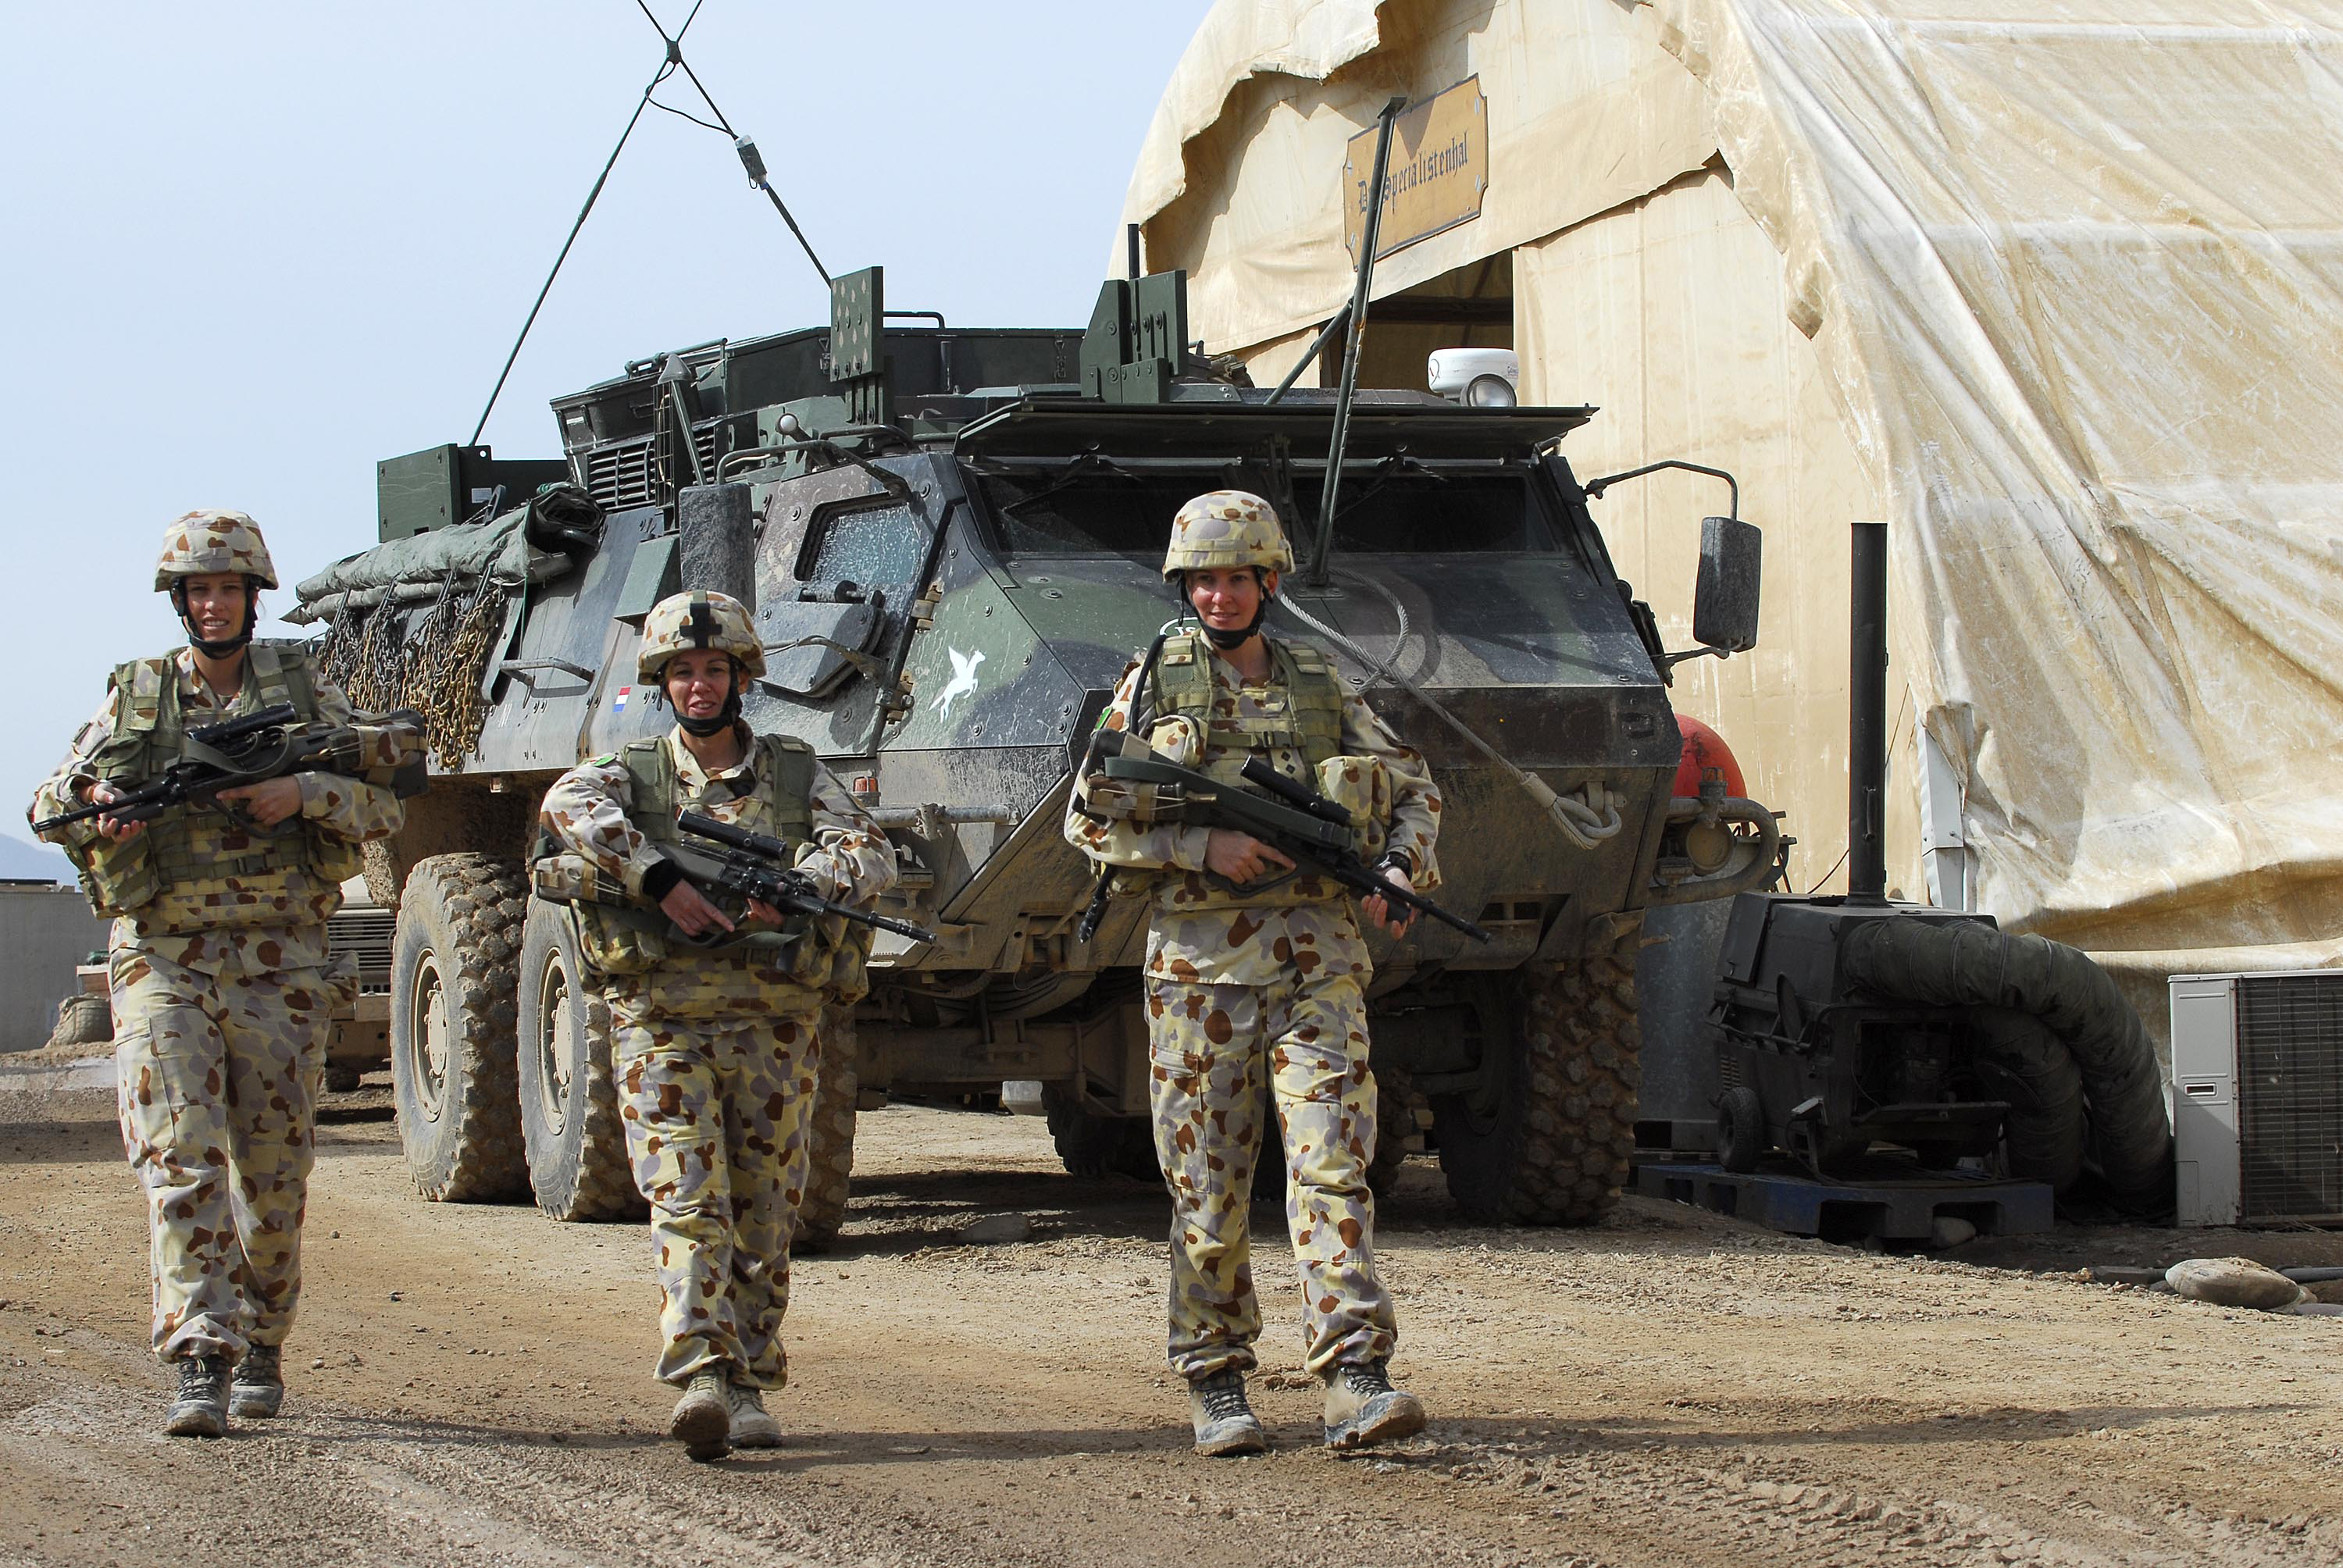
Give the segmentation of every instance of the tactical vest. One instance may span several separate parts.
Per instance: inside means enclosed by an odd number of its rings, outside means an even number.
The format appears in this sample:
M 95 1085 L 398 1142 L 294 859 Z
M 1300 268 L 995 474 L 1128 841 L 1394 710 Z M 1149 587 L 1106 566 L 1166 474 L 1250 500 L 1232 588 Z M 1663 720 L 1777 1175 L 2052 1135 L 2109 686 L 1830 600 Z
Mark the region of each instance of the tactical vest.
M 672 959 L 686 962 L 696 955 L 731 954 L 753 948 L 778 949 L 778 962 L 795 983 L 816 987 L 828 983 L 830 964 L 815 923 L 795 919 L 782 928 L 702 947 L 670 944 L 665 914 L 648 909 L 580 900 L 572 907 L 578 920 L 580 957 L 588 967 L 606 976 L 644 976 Z M 795 851 L 812 838 L 810 799 L 816 764 L 813 748 L 793 736 L 756 736 L 755 781 L 748 809 L 733 819 L 737 826 L 782 839 Z M 674 759 L 664 737 L 629 741 L 617 755 L 628 780 L 625 810 L 629 823 L 653 845 L 672 845 L 680 838 L 676 818 L 692 803 L 681 801 Z M 739 900 L 714 900 L 733 918 L 742 912 Z
M 1165 638 L 1154 673 L 1156 718 L 1181 717 L 1192 720 L 1204 739 L 1196 769 L 1236 788 L 1252 789 L 1240 772 L 1250 756 L 1288 749 L 1300 753 L 1311 775 L 1339 753 L 1346 694 L 1331 662 L 1315 648 L 1265 638 L 1272 658 L 1271 684 L 1282 694 L 1282 712 L 1215 718 L 1214 651 L 1202 634 L 1190 630 Z M 1318 884 L 1287 875 L 1236 891 L 1181 873 L 1121 873 L 1114 879 L 1118 892 L 1153 889 L 1165 907 L 1187 912 L 1227 907 L 1270 907 L 1315 902 L 1326 896 Z
M 1202 634 L 1191 631 L 1165 638 L 1154 675 L 1157 717 L 1177 716 L 1192 719 L 1206 739 L 1198 769 L 1229 783 L 1240 783 L 1240 769 L 1252 752 L 1288 749 L 1299 751 L 1312 770 L 1339 752 L 1345 694 L 1332 663 L 1314 648 L 1264 638 L 1272 656 L 1272 681 L 1284 692 L 1284 712 L 1215 721 L 1212 713 L 1215 689 L 1211 644 Z
M 359 872 L 363 860 L 357 845 L 298 815 L 266 829 L 213 807 L 172 810 L 127 842 L 92 841 L 83 876 L 93 905 L 100 914 L 133 916 L 152 933 L 184 934 L 210 929 L 287 924 L 288 911 Z M 114 670 L 110 687 L 118 693 L 116 731 L 88 761 L 100 778 L 152 780 L 183 755 L 186 729 L 176 660 L 169 656 L 127 662 Z M 298 642 L 255 641 L 247 645 L 245 684 L 222 718 L 289 702 L 299 723 L 319 717 L 307 649 Z

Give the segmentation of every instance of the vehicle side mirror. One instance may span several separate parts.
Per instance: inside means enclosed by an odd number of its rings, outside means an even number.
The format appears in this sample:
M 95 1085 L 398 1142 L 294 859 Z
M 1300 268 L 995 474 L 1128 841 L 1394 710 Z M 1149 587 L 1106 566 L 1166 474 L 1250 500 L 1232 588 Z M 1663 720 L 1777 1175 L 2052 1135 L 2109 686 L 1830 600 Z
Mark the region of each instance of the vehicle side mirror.
M 1701 548 L 1693 616 L 1693 637 L 1698 644 L 1724 654 L 1745 652 L 1755 647 L 1759 624 L 1762 533 L 1756 526 L 1733 518 L 1709 517 L 1703 518 Z

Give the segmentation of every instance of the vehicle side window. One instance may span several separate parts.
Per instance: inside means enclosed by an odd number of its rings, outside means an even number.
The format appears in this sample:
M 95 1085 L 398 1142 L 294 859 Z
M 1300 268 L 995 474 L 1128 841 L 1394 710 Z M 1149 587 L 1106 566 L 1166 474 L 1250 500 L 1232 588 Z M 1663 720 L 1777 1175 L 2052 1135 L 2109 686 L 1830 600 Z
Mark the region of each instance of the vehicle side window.
M 908 507 L 895 507 L 834 513 L 823 519 L 802 548 L 797 578 L 800 582 L 827 583 L 846 580 L 866 585 L 910 584 L 919 574 L 927 542 L 927 532 Z

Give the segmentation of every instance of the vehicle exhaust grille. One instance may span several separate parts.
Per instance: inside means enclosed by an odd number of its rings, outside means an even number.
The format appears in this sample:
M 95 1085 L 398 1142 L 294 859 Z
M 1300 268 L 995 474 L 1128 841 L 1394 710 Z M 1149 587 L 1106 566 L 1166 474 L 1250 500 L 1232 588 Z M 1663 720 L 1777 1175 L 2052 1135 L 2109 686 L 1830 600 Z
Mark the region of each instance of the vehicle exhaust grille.
M 363 991 L 387 991 L 389 988 L 395 924 L 395 912 L 370 906 L 343 909 L 327 920 L 328 951 L 337 958 L 346 954 L 356 959 Z
M 654 504 L 659 498 L 658 472 L 655 456 L 657 436 L 646 436 L 632 443 L 585 454 L 585 484 L 591 497 L 608 512 Z M 701 469 L 713 482 L 722 445 L 723 423 L 717 419 L 694 429 L 693 440 L 700 458 Z M 687 474 L 679 482 L 690 482 Z
M 2241 1224 L 2276 1219 L 2326 1221 L 2343 1221 L 2343 970 L 2328 974 L 2243 977 L 2237 981 L 2237 1079 Z
M 654 438 L 647 437 L 634 443 L 591 452 L 585 456 L 586 486 L 592 498 L 608 513 L 651 504 L 655 498 L 656 473 L 652 457 Z

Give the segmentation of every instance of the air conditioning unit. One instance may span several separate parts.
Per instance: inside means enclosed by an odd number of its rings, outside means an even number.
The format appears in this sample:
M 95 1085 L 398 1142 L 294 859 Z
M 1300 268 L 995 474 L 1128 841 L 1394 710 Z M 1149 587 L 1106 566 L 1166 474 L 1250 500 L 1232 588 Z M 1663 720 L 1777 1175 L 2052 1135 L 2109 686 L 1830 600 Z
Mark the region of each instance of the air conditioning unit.
M 2183 1226 L 2254 1225 L 2279 1221 L 2343 1224 L 2343 969 L 2244 974 L 2173 976 L 2169 983 L 2177 1223 Z

